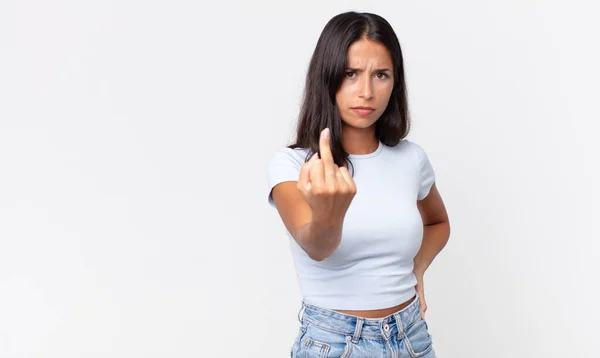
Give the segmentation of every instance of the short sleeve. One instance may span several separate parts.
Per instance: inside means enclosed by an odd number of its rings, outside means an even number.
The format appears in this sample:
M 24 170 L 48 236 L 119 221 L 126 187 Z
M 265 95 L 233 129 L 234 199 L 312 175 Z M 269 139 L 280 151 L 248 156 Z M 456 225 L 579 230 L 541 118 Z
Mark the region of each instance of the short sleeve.
M 432 186 L 435 181 L 435 173 L 432 165 L 427 154 L 420 145 L 416 145 L 417 153 L 419 157 L 420 167 L 419 190 L 417 200 L 423 200 L 428 195 L 430 190 Z
M 268 202 L 273 208 L 275 205 L 272 196 L 272 190 L 278 183 L 289 181 L 298 181 L 301 168 L 304 161 L 303 158 L 303 154 L 299 151 L 285 147 L 276 151 L 269 161 L 267 169 L 268 195 Z

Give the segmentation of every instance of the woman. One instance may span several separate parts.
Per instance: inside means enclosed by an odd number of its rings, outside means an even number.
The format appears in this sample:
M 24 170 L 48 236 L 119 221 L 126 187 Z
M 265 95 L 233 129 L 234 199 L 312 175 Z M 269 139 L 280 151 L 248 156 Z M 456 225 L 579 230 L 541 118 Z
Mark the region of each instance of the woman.
M 333 17 L 325 26 L 310 62 L 295 143 L 276 152 L 268 166 L 269 203 L 276 208 L 287 230 L 303 300 L 299 315 L 301 326 L 291 352 L 291 357 L 436 357 L 424 314 L 427 307 L 424 299 L 423 278 L 425 271 L 447 242 L 450 231 L 446 210 L 435 184 L 435 174 L 427 155 L 419 145 L 406 139 L 409 129 L 409 119 L 402 53 L 397 37 L 388 22 L 380 16 L 368 13 L 347 12 Z

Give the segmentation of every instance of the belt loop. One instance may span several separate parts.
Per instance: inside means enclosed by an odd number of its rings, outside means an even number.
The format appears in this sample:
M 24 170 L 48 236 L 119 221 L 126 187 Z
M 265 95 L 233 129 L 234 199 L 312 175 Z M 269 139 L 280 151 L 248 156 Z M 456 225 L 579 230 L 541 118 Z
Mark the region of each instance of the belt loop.
M 301 324 L 303 321 L 303 316 L 306 306 L 305 308 L 304 303 L 302 303 L 302 306 L 298 314 L 298 319 Z
M 357 344 L 361 334 L 362 328 L 364 322 L 364 318 L 358 316 L 355 328 L 354 336 L 353 337 L 352 342 L 356 344 L 356 342 Z
M 399 314 L 398 312 L 393 315 L 396 322 L 398 333 L 398 339 L 403 339 L 405 335 L 404 328 L 401 320 L 400 313 Z

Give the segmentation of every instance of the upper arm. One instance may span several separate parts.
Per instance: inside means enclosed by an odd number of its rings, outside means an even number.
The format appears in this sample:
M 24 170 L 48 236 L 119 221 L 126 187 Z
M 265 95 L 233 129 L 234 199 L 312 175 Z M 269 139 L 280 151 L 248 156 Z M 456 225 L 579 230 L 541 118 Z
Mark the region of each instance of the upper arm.
M 434 181 L 431 187 L 427 196 L 423 199 L 417 201 L 417 206 L 420 213 L 423 221 L 423 225 L 430 225 L 448 221 L 448 217 L 446 209 L 440 194 Z
M 443 201 L 435 183 L 436 175 L 432 164 L 427 154 L 422 147 L 415 143 L 413 143 L 418 156 L 419 164 L 419 182 L 417 198 L 417 205 L 425 226 L 448 221 L 447 213 Z
M 304 199 L 297 185 L 301 169 L 304 163 L 304 152 L 288 148 L 284 148 L 277 151 L 270 160 L 267 171 L 269 190 L 268 200 L 270 205 L 276 208 L 286 228 L 293 237 L 297 240 L 297 229 L 310 222 L 312 216 L 312 212 L 309 206 Z

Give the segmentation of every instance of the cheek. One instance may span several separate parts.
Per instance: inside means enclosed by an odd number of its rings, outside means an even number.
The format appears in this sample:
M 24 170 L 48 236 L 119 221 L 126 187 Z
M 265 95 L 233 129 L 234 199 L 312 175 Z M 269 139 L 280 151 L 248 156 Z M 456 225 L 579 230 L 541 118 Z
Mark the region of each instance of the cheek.
M 393 85 L 385 85 L 387 86 L 382 86 L 378 91 L 377 96 L 380 100 L 383 103 L 387 103 L 390 99 L 393 88 Z
M 340 89 L 336 95 L 336 99 L 337 103 L 343 107 L 344 107 L 344 105 L 348 103 L 351 95 L 349 91 L 346 89 Z
M 389 98 L 393 89 L 393 82 L 391 81 L 387 81 L 389 82 L 382 83 L 377 87 L 377 91 L 380 96 L 385 98 Z

